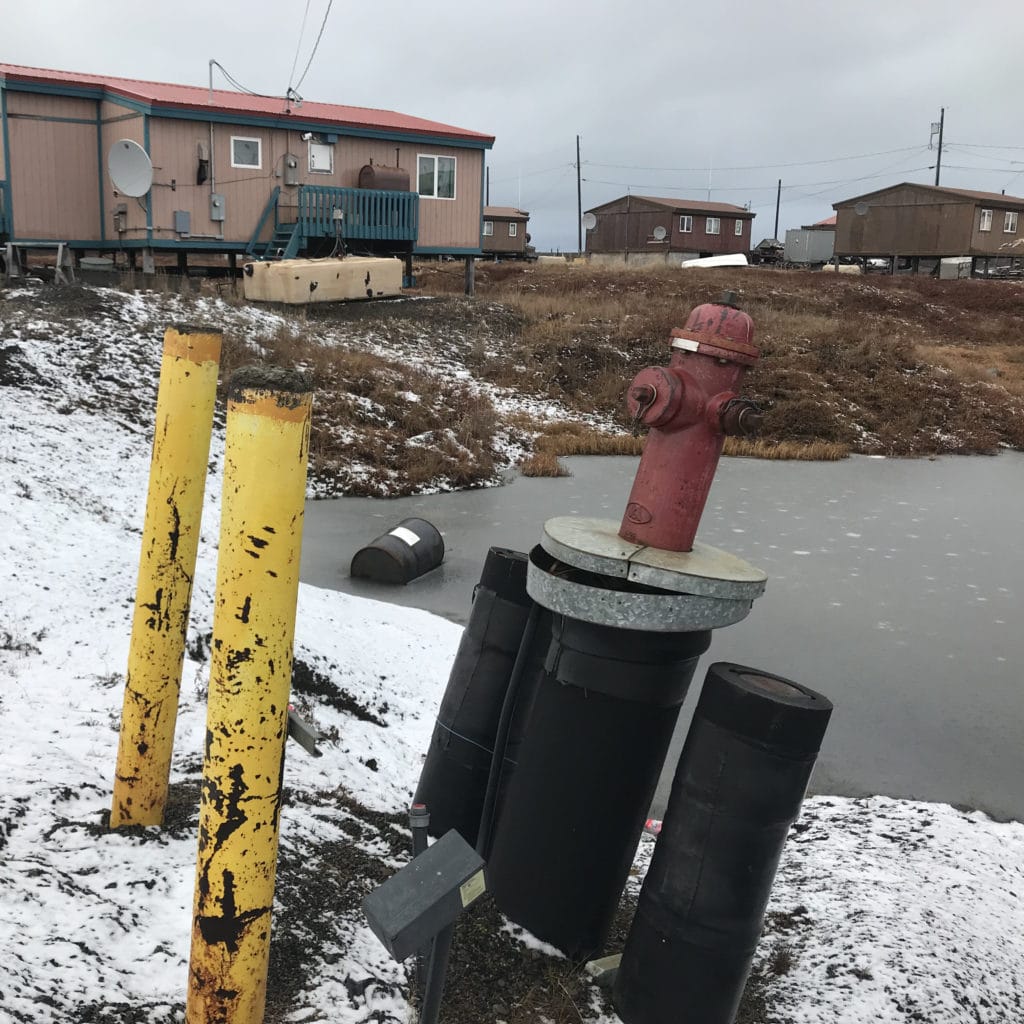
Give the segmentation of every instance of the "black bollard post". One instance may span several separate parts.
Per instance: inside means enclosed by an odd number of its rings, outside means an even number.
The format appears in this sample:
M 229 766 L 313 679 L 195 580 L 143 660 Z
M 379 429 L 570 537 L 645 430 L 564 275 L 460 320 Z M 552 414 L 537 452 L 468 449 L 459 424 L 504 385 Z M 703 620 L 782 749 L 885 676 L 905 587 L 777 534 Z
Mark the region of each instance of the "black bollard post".
M 733 1024 L 760 932 L 773 880 L 790 826 L 796 820 L 833 706 L 825 697 L 795 683 L 752 668 L 718 662 L 710 667 L 676 772 L 662 828 L 642 890 L 615 982 L 614 1003 L 624 1024 Z
M 511 919 L 575 959 L 587 957 L 604 943 L 630 868 L 682 702 L 699 659 L 710 643 L 710 631 L 663 633 L 599 626 L 562 615 L 546 615 L 536 631 L 523 683 L 530 700 L 515 767 L 501 800 L 488 860 L 488 881 L 498 907 Z
M 425 803 L 431 810 L 430 834 L 438 838 L 454 827 L 470 845 L 477 842 L 497 731 L 508 686 L 533 603 L 526 591 L 526 554 L 499 548 L 490 548 L 474 597 L 473 608 L 454 662 L 415 795 L 416 802 Z

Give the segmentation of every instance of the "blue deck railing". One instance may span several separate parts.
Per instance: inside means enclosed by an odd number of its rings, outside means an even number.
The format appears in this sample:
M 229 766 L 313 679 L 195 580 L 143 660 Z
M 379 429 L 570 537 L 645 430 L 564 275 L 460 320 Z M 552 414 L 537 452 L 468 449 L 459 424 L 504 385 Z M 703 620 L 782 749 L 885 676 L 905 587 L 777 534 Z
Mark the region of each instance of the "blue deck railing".
M 305 238 L 335 237 L 334 209 L 340 209 L 343 213 L 342 233 L 345 239 L 396 241 L 416 241 L 418 228 L 418 194 L 410 192 L 304 185 L 299 188 L 299 223 L 301 232 Z
M 8 230 L 6 219 L 6 181 L 0 181 L 0 236 L 5 235 Z

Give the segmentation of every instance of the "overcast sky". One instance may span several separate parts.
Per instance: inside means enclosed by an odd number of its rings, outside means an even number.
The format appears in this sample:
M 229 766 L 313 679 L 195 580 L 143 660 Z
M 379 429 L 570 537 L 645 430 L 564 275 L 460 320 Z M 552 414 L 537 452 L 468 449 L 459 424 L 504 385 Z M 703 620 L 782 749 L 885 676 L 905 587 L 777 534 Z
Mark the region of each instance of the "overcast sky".
M 902 0 L 886 3 L 803 0 L 586 0 L 451 0 L 429 3 L 388 0 L 334 0 L 317 51 L 299 91 L 309 100 L 393 109 L 497 136 L 489 157 L 492 205 L 517 205 L 531 213 L 531 236 L 539 249 L 575 250 L 577 242 L 575 135 L 581 136 L 583 210 L 627 193 L 708 199 L 752 206 L 755 240 L 773 234 L 777 179 L 783 179 L 779 232 L 832 215 L 831 203 L 905 180 L 934 183 L 935 151 L 928 148 L 931 124 L 946 107 L 943 185 L 1024 194 L 1024 0 Z M 306 0 L 161 0 L 0 0 L 0 62 L 205 85 L 212 57 L 250 90 L 278 94 L 302 75 L 329 1 L 312 0 L 300 42 Z M 215 87 L 231 88 L 217 73 Z

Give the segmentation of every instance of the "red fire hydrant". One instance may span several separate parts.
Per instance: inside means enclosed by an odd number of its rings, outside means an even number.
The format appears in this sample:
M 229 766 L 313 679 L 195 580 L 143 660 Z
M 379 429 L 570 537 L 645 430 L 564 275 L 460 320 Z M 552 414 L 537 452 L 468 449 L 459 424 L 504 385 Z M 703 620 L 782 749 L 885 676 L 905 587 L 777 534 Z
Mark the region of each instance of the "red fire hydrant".
M 672 352 L 668 367 L 647 367 L 636 376 L 628 390 L 628 407 L 635 425 L 646 424 L 650 430 L 619 533 L 624 540 L 666 550 L 690 552 L 726 436 L 754 433 L 762 419 L 756 406 L 735 393 L 745 372 L 758 358 L 752 319 L 736 307 L 734 292 L 725 292 L 719 304 L 702 304 L 692 311 L 683 329 L 672 329 Z

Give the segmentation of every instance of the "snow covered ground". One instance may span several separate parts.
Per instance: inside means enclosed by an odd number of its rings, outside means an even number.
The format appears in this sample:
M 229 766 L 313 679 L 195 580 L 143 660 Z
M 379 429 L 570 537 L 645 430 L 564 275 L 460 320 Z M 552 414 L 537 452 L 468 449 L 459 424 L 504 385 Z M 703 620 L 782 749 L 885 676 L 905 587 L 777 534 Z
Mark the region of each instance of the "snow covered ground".
M 0 591 L 0 724 L 5 782 L 0 800 L 0 1022 L 162 1023 L 182 1020 L 195 858 L 195 799 L 200 772 L 208 666 L 203 643 L 211 630 L 223 437 L 214 438 L 177 732 L 167 828 L 109 831 L 102 824 L 110 799 L 149 460 L 149 436 L 163 328 L 176 310 L 169 297 L 85 292 L 81 317 L 66 302 L 50 311 L 45 290 L 33 299 L 33 316 L 6 319 L 0 304 L 0 517 L 4 583 Z M 818 797 L 807 801 L 781 865 L 755 970 L 768 1024 L 848 1024 L 919 1021 L 941 1024 L 1024 1023 L 1024 826 L 934 804 Z M 409 839 L 403 818 L 461 630 L 429 614 L 301 586 L 295 655 L 315 684 L 300 688 L 295 701 L 330 737 L 319 760 L 289 748 L 268 1020 L 352 1023 L 415 1020 L 406 1000 L 406 968 L 392 963 L 360 918 L 360 895 L 401 865 Z M 566 1020 L 611 1021 L 592 989 Z M 263 313 L 205 302 L 205 319 L 249 317 L 256 332 Z M 654 840 L 643 840 L 631 886 L 637 888 Z M 332 871 L 329 891 L 316 883 Z

